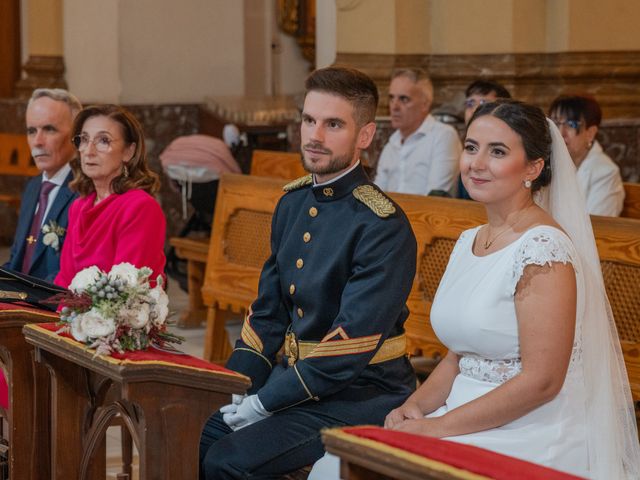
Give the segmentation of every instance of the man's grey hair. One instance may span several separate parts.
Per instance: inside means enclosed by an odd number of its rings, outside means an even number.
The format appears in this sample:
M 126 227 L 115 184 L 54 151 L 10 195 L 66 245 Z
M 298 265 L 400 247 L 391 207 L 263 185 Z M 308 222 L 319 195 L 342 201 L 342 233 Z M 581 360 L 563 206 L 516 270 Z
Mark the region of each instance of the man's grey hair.
M 414 83 L 418 84 L 422 89 L 430 104 L 433 101 L 434 91 L 432 82 L 427 72 L 420 68 L 398 68 L 393 70 L 391 76 L 391 80 L 401 76 L 408 78 Z
M 28 107 L 34 101 L 39 98 L 46 97 L 50 98 L 53 100 L 62 102 L 68 105 L 74 118 L 82 109 L 82 105 L 78 99 L 71 93 L 64 89 L 57 88 L 53 89 L 45 88 L 39 88 L 34 90 L 28 102 Z

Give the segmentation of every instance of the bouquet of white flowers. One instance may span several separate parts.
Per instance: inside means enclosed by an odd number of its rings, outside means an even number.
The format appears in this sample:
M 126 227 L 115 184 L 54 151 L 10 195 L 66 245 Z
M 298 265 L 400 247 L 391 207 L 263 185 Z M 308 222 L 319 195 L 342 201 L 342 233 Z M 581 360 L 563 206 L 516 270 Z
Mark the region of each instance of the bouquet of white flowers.
M 180 343 L 182 338 L 168 332 L 165 324 L 168 313 L 168 297 L 162 287 L 162 277 L 158 275 L 156 287 L 151 288 L 149 280 L 152 270 L 146 267 L 138 268 L 128 262 L 116 265 L 107 273 L 94 266 L 84 269 L 76 274 L 69 287 L 70 293 L 61 295 L 60 323 L 63 327 L 62 331 L 68 332 L 77 340 L 96 350 L 96 354 L 106 354 L 144 349 L 153 343 L 161 347 L 166 343 Z

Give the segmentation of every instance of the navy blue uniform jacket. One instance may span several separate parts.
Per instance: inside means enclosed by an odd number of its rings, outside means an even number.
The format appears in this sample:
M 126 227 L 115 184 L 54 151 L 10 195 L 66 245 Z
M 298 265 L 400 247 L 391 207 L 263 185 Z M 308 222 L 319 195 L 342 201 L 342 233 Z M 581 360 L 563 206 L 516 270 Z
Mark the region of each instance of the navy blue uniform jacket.
M 401 209 L 368 180 L 362 168 L 358 167 L 329 185 L 311 186 L 311 175 L 298 180 L 295 187 L 281 198 L 272 218 L 271 253 L 262 270 L 258 296 L 244 322 L 242 333 L 226 366 L 250 377 L 253 383 L 251 393 L 257 393 L 266 410 L 274 412 L 308 401 L 368 401 L 375 395 L 393 397 L 391 404 L 400 404 L 415 388 L 415 377 L 406 356 L 370 365 L 370 361 L 386 338 L 401 335 L 408 312 L 406 301 L 415 275 L 416 241 L 408 220 Z M 323 342 L 316 353 L 290 366 L 286 360 L 276 363 L 276 357 L 288 332 L 293 332 L 299 341 Z M 374 190 L 374 202 L 365 202 L 355 197 L 353 192 L 363 185 Z M 376 198 L 396 210 L 385 218 L 375 212 Z

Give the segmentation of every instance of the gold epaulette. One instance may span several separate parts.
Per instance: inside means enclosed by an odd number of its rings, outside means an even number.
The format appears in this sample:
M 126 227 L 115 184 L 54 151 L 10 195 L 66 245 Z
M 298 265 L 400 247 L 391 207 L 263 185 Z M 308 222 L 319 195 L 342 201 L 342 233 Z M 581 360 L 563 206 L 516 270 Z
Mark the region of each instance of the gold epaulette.
M 287 192 L 293 191 L 313 183 L 313 178 L 311 173 L 307 175 L 299 178 L 285 185 L 283 188 L 284 191 Z
M 388 197 L 371 185 L 360 185 L 353 190 L 353 196 L 371 209 L 376 215 L 382 218 L 385 218 L 395 213 L 396 209 L 395 207 Z

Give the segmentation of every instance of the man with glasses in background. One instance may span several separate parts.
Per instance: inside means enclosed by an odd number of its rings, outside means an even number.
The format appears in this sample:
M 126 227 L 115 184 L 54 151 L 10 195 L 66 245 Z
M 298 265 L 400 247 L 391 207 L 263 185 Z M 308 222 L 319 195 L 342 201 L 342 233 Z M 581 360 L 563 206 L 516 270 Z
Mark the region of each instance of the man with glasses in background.
M 426 195 L 432 193 L 454 195 L 456 190 L 456 181 L 459 171 L 458 163 L 461 151 L 461 145 L 456 131 L 453 127 L 437 121 L 430 113 L 433 97 L 433 85 L 425 71 L 418 69 L 398 69 L 393 72 L 389 89 L 389 108 L 392 126 L 396 129 L 385 146 L 379 159 L 375 183 L 384 191 Z
M 35 89 L 28 103 L 26 113 L 26 124 L 27 138 L 35 164 L 42 173 L 28 182 L 22 196 L 21 207 L 9 261 L 3 267 L 52 282 L 59 270 L 60 252 L 67 228 L 68 216 L 68 208 L 76 196 L 68 187 L 69 182 L 73 177 L 69 163 L 78 153 L 71 142 L 73 120 L 82 107 L 76 97 L 62 89 Z
M 622 210 L 625 196 L 624 188 L 619 168 L 603 150 L 596 137 L 602 116 L 602 112 L 598 103 L 594 98 L 588 95 L 561 95 L 553 101 L 549 110 L 549 116 L 558 126 L 573 161 L 576 166 L 578 183 L 585 196 L 588 213 L 593 215 L 614 216 L 619 216 Z

